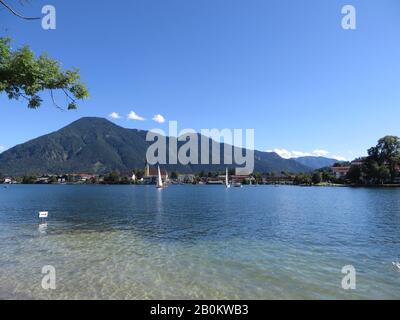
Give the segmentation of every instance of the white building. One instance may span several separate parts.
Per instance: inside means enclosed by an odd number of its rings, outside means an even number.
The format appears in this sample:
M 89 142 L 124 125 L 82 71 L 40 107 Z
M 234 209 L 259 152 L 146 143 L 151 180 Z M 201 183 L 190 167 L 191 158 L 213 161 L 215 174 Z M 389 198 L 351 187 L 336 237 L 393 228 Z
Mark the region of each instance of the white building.
M 191 174 L 187 174 L 185 175 L 179 175 L 178 178 L 178 182 L 181 183 L 194 183 L 196 179 L 195 175 Z
M 332 167 L 331 169 L 337 179 L 344 179 L 347 175 L 351 167 L 349 166 L 345 166 L 347 167 Z

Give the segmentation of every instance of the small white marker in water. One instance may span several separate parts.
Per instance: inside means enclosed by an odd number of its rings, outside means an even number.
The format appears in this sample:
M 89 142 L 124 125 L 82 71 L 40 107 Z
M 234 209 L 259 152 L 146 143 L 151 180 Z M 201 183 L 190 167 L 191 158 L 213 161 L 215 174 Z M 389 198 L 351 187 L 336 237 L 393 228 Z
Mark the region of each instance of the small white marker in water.
M 42 224 L 46 223 L 46 219 L 48 218 L 48 212 L 46 211 L 41 211 L 43 212 L 39 212 L 39 217 L 41 225 Z

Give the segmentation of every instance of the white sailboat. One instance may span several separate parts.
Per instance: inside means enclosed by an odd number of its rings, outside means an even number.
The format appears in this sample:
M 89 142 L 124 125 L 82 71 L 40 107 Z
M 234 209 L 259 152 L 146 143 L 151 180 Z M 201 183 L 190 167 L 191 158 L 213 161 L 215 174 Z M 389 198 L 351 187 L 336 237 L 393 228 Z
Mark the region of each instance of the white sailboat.
M 162 179 L 160 167 L 158 165 L 158 171 L 157 184 L 157 188 L 160 189 L 164 188 L 164 185 Z
M 170 186 L 170 181 L 169 176 L 167 170 L 165 170 L 165 179 L 163 185 L 164 188 L 166 188 Z
M 226 188 L 230 188 L 229 180 L 228 167 L 226 170 L 226 179 L 225 184 Z

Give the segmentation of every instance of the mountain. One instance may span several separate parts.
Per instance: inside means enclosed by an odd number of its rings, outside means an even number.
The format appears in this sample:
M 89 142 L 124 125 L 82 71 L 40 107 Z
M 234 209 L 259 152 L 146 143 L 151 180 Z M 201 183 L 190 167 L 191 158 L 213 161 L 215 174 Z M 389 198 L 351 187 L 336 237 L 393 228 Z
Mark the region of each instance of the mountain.
M 49 173 L 53 174 L 68 173 L 105 173 L 115 170 L 122 172 L 129 172 L 134 169 L 143 169 L 146 161 L 146 152 L 151 143 L 146 141 L 147 131 L 123 128 L 103 118 L 86 117 L 76 121 L 58 131 L 35 139 L 14 147 L 0 154 L 0 173 L 8 175 L 43 174 Z M 255 151 L 255 172 L 279 172 L 283 171 L 294 172 L 301 172 L 310 171 L 310 168 L 294 160 L 283 159 L 275 153 L 268 153 Z M 203 171 L 224 171 L 226 166 L 222 165 L 185 165 L 165 166 L 170 170 L 187 173 Z M 221 154 L 223 155 L 224 144 L 220 144 Z M 180 145 L 185 144 L 181 141 Z
M 303 157 L 292 159 L 303 165 L 311 168 L 315 170 L 327 167 L 331 167 L 336 163 L 341 162 L 338 160 L 324 157 L 320 157 L 306 156 L 307 157 Z

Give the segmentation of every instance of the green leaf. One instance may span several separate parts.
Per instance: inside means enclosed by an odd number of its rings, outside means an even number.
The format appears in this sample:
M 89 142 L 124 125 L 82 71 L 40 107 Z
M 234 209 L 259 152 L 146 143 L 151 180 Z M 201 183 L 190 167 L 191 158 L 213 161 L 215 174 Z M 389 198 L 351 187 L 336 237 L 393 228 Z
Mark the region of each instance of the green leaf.
M 39 108 L 44 101 L 37 95 L 45 91 L 60 91 L 65 94 L 68 101 L 68 110 L 72 110 L 78 108 L 76 100 L 82 100 L 89 97 L 89 92 L 86 86 L 80 80 L 80 75 L 78 70 L 74 69 L 63 71 L 59 62 L 43 54 L 36 58 L 35 55 L 27 45 L 23 47 L 13 51 L 10 46 L 11 42 L 9 38 L 0 38 L 0 93 L 6 93 L 9 99 L 17 100 L 22 97 L 28 99 L 28 108 Z M 52 102 L 56 105 L 55 101 Z

